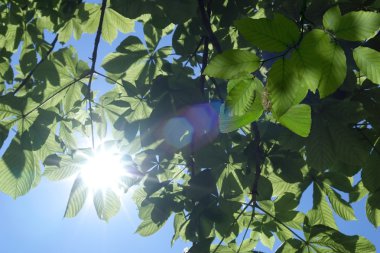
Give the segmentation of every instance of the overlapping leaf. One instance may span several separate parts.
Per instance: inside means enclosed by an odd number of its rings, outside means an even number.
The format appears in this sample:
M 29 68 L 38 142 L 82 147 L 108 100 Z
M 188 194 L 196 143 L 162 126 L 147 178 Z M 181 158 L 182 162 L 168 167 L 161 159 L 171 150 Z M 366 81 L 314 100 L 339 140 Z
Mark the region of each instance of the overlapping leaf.
M 354 57 L 355 61 L 361 72 L 363 72 L 373 83 L 380 84 L 380 52 L 377 51 L 373 49 L 366 47 L 357 47 L 353 52 Z
M 213 77 L 221 78 L 226 79 L 231 79 L 239 77 L 249 74 L 257 70 L 260 64 L 260 59 L 253 53 L 248 51 L 238 50 L 228 50 L 214 57 L 206 68 L 203 74 Z
M 346 58 L 342 48 L 340 46 L 333 42 L 329 35 L 323 31 L 318 29 L 315 29 L 306 34 L 299 47 L 294 53 L 295 60 L 300 72 L 300 79 L 313 91 L 318 89 L 320 97 L 323 98 L 329 95 L 341 86 L 346 76 L 347 67 L 346 64 Z
M 284 16 L 280 14 L 275 14 L 273 19 L 269 19 L 265 18 L 261 19 L 251 19 L 249 18 L 238 20 L 235 23 L 239 31 L 244 37 L 247 40 L 262 50 L 270 51 L 275 52 L 280 52 L 285 50 L 295 45 L 300 37 L 300 32 L 296 24 L 292 21 Z
M 363 41 L 371 38 L 376 35 L 377 32 L 380 28 L 380 13 L 373 12 L 367 11 L 354 11 L 347 13 L 342 16 L 339 7 L 335 6 L 326 12 L 323 17 L 323 24 L 326 29 L 331 30 L 335 34 L 337 38 L 353 41 Z
M 255 79 L 241 79 L 231 80 L 228 85 L 228 96 L 225 105 L 221 105 L 220 112 L 219 127 L 221 132 L 230 132 L 239 128 L 256 120 L 262 115 L 263 109 L 261 102 L 261 96 L 263 88 L 262 83 L 258 79 L 254 78 Z

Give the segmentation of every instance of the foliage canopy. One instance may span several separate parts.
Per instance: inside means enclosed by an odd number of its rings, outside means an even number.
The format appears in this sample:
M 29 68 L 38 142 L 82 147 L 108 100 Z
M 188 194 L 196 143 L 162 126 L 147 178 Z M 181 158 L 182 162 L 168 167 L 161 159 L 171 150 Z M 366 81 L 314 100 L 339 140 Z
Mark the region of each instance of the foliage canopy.
M 99 219 L 108 220 L 119 211 L 121 195 L 134 185 L 133 198 L 139 210 L 140 225 L 136 231 L 143 236 L 151 235 L 161 228 L 170 216 L 174 216 L 174 241 L 180 238 L 193 242 L 190 252 L 252 252 L 259 240 L 269 248 L 273 248 L 276 236 L 282 243 L 276 252 L 375 252 L 375 248 L 366 238 L 342 234 L 334 221 L 336 215 L 348 221 L 356 219 L 351 203 L 367 198 L 366 209 L 368 220 L 376 227 L 380 226 L 380 116 L 380 1 L 291 0 L 287 1 L 137 0 L 103 0 L 100 5 L 79 0 L 0 0 L 0 144 L 6 150 L 0 161 L 0 191 L 15 198 L 25 194 L 39 183 L 41 175 L 55 181 L 75 176 L 64 217 L 76 217 L 87 198 L 92 197 Z M 128 173 L 121 178 L 117 189 L 89 189 L 82 177 L 83 154 L 90 155 L 97 149 L 117 147 L 123 155 L 123 164 Z M 89 61 L 79 59 L 75 48 L 68 44 L 72 36 L 78 41 L 83 33 L 94 34 L 93 53 Z M 125 36 L 124 40 L 103 59 L 97 59 L 100 39 L 111 43 L 119 36 Z M 310 185 L 313 192 L 313 207 L 305 213 L 298 209 L 302 195 Z M 97 96 L 91 85 L 95 77 L 103 78 L 113 87 Z M 143 24 L 144 38 L 125 34 L 133 31 L 137 21 Z M 82 147 L 77 138 L 90 138 L 89 147 Z M 171 39 L 171 46 L 159 46 L 168 34 Z M 50 34 L 54 37 L 52 42 L 45 40 Z M 57 42 L 63 46 L 56 50 Z

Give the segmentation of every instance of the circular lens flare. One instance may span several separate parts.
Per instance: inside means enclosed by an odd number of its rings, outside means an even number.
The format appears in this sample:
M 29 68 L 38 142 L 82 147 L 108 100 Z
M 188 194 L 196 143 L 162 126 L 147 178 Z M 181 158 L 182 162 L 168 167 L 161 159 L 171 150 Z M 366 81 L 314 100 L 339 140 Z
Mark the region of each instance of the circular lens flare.
M 101 150 L 103 151 L 96 152 L 92 157 L 88 157 L 86 162 L 82 168 L 81 176 L 86 185 L 94 191 L 99 190 L 103 190 L 107 189 L 118 190 L 120 187 L 122 177 L 126 175 L 126 171 L 123 167 L 123 165 L 120 154 L 116 152 Z

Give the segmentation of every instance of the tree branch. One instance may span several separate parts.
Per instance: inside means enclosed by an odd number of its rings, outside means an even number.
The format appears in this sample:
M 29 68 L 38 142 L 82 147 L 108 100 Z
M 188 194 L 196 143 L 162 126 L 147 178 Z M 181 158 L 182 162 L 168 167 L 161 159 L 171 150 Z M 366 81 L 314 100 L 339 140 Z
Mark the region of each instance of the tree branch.
M 56 36 L 50 45 L 51 45 L 50 49 L 48 51 L 45 56 L 40 59 L 40 60 L 28 74 L 23 80 L 19 86 L 17 87 L 13 93 L 14 96 L 20 89 L 21 89 L 25 86 L 30 79 L 31 77 L 39 66 L 44 62 L 51 53 L 53 50 L 58 40 L 58 38 L 59 34 L 56 34 Z
M 98 46 L 99 44 L 102 31 L 104 17 L 107 3 L 107 0 L 103 0 L 102 3 L 101 7 L 101 11 L 99 23 L 95 39 L 94 46 L 91 61 L 92 59 L 92 63 L 90 71 L 90 75 L 88 85 L 88 92 L 87 97 L 89 105 L 90 121 L 91 127 L 92 147 L 93 148 L 95 147 L 94 132 L 93 120 L 92 115 L 91 94 L 91 88 L 93 77 L 95 71 L 97 56 Z
M 210 17 L 207 12 L 204 0 L 198 0 L 198 3 L 201 16 L 203 25 L 209 39 L 211 43 L 217 52 L 220 53 L 222 52 L 222 49 L 219 42 L 211 28 Z M 210 13 L 211 9 L 209 8 L 208 12 Z
M 202 65 L 200 81 L 201 85 L 200 84 L 201 92 L 204 96 L 205 94 L 205 80 L 206 82 L 205 76 L 203 73 L 206 67 L 207 67 L 208 61 L 208 51 L 209 39 L 210 38 L 206 37 L 204 39 L 204 46 L 202 58 Z

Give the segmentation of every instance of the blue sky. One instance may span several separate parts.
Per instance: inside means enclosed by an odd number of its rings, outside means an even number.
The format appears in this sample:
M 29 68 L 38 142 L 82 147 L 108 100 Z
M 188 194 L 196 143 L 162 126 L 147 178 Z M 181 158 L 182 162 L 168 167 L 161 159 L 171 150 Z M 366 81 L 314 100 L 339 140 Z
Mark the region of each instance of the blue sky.
M 59 182 L 49 182 L 44 178 L 39 185 L 29 193 L 15 200 L 5 195 L 0 192 L 0 252 L 11 253 L 35 252 L 39 253 L 50 252 L 59 253 L 70 252 L 74 253 L 91 252 L 96 253 L 109 252 L 113 253 L 138 252 L 173 252 L 181 253 L 185 247 L 190 246 L 190 244 L 178 240 L 171 248 L 170 243 L 173 233 L 172 222 L 171 218 L 167 223 L 158 233 L 147 238 L 142 237 L 134 233 L 139 223 L 136 208 L 130 199 L 129 194 L 123 197 L 123 207 L 119 214 L 107 223 L 98 219 L 91 201 L 89 201 L 77 217 L 70 219 L 63 218 L 66 205 L 72 184 L 72 179 Z M 340 229 L 348 235 L 359 234 L 369 238 L 380 250 L 380 231 L 375 229 L 367 220 L 365 213 L 365 199 L 353 205 L 359 221 L 345 222 L 338 217 L 337 222 Z M 83 35 L 80 41 L 69 41 L 77 50 L 81 59 L 86 60 L 91 56 L 95 34 L 91 35 Z M 102 40 L 99 46 L 98 61 L 97 65 L 99 72 L 105 72 L 100 68 L 101 60 L 119 44 L 126 37 L 120 33 L 118 38 L 111 46 Z M 103 78 L 98 78 L 94 83 L 94 89 L 106 90 L 113 86 L 105 82 Z M 303 197 L 302 210 L 309 210 L 312 198 L 310 188 Z M 257 249 L 266 252 L 271 252 L 260 245 Z M 138 26 L 136 35 L 141 35 L 141 26 Z M 168 38 L 164 43 L 169 43 Z M 46 40 L 51 41 L 52 37 Z

